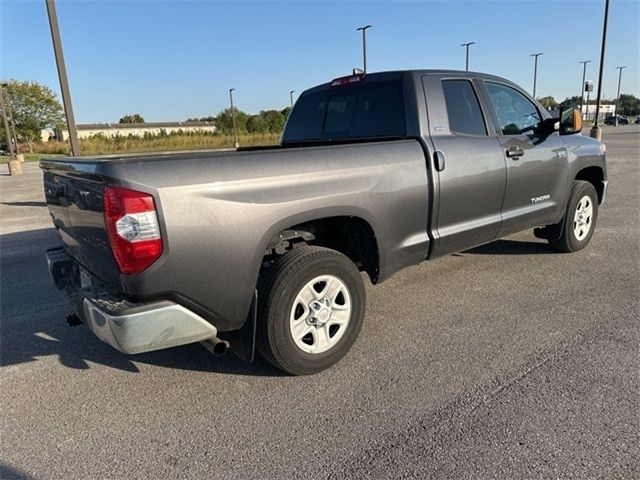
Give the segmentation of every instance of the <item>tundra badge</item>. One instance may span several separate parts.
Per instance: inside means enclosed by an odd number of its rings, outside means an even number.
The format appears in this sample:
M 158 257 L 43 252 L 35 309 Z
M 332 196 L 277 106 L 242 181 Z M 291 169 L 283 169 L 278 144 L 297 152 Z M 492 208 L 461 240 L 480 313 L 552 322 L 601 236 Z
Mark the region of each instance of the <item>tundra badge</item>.
M 536 204 L 550 199 L 550 194 L 546 194 L 544 195 L 538 196 L 530 199 L 532 204 Z

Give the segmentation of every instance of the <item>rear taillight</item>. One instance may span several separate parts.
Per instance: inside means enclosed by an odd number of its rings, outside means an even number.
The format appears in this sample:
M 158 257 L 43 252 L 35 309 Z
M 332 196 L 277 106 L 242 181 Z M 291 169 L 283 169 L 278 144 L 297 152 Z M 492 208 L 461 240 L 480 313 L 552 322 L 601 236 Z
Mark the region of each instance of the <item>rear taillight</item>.
M 124 274 L 135 274 L 143 271 L 161 256 L 163 249 L 154 200 L 149 194 L 120 187 L 112 187 L 108 186 L 104 188 L 103 203 L 104 216 L 110 244 L 120 272 Z

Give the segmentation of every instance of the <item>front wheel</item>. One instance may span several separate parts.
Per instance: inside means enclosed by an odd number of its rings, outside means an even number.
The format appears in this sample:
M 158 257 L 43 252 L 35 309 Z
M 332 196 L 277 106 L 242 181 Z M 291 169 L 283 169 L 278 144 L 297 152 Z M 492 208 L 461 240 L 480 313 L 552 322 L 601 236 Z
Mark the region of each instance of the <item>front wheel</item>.
M 565 252 L 575 252 L 585 247 L 589 242 L 595 230 L 598 212 L 598 199 L 596 191 L 591 183 L 583 181 L 574 181 L 566 212 L 562 222 L 561 234 L 559 238 L 555 239 L 549 239 L 550 246 L 558 251 Z
M 365 291 L 361 274 L 351 260 L 337 251 L 313 246 L 300 246 L 277 259 L 260 280 L 258 297 L 259 307 L 258 348 L 263 357 L 275 366 L 294 375 L 313 374 L 328 368 L 340 360 L 349 350 L 355 341 L 363 323 L 365 307 Z

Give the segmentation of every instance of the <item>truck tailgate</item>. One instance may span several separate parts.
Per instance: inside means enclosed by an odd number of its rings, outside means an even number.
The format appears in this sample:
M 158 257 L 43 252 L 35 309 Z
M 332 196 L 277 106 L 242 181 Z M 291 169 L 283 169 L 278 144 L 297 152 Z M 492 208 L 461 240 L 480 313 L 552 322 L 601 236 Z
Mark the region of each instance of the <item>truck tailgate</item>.
M 103 180 L 87 171 L 78 171 L 70 167 L 68 162 L 43 163 L 45 196 L 54 225 L 60 234 L 68 253 L 84 268 L 108 284 L 117 285 L 119 281 L 119 273 L 109 243 L 103 215 Z

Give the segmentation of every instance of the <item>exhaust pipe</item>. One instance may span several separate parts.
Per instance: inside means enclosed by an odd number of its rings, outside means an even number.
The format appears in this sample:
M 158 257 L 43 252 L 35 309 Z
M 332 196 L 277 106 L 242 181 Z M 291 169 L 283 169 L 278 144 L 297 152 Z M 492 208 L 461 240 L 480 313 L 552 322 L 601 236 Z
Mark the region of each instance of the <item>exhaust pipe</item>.
M 229 342 L 222 340 L 215 336 L 214 338 L 202 341 L 201 344 L 216 357 L 219 357 L 225 354 L 227 350 L 230 346 Z

